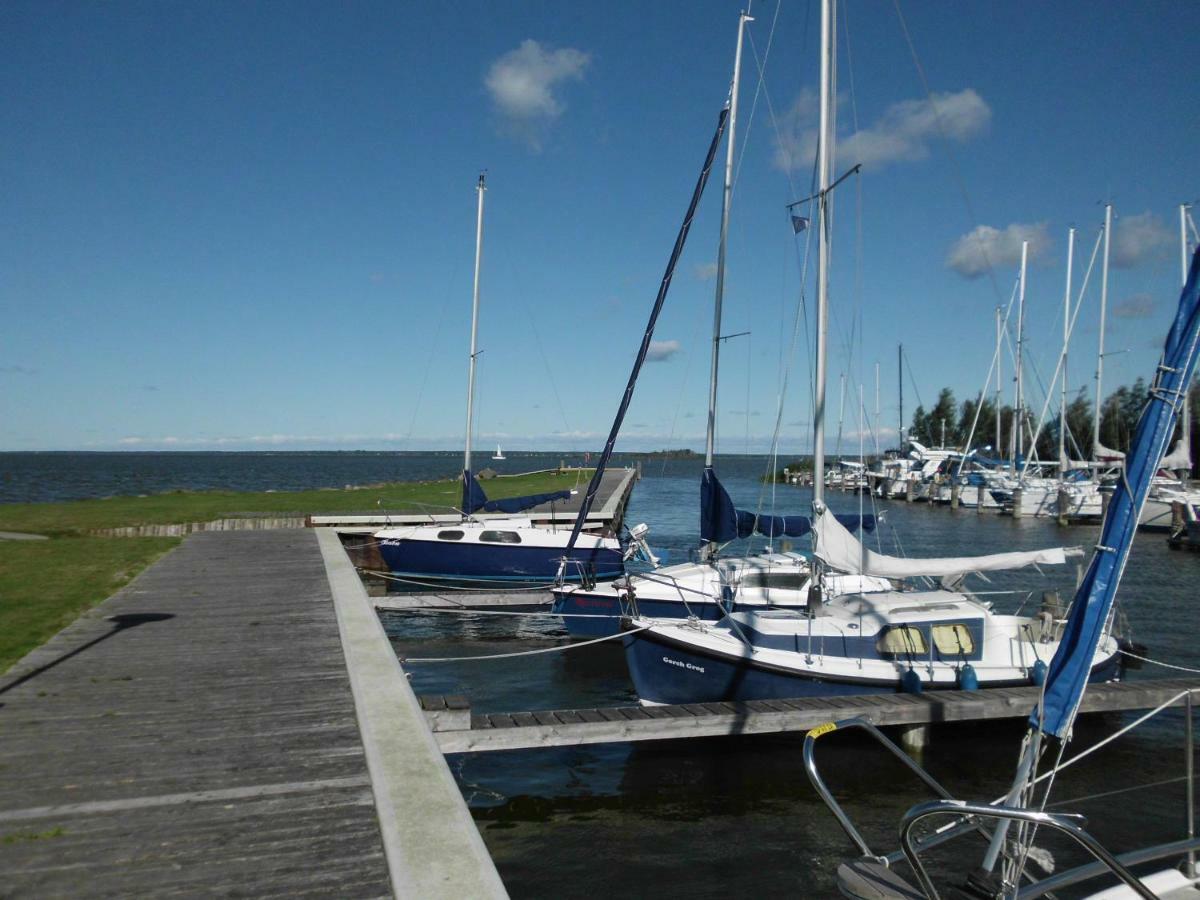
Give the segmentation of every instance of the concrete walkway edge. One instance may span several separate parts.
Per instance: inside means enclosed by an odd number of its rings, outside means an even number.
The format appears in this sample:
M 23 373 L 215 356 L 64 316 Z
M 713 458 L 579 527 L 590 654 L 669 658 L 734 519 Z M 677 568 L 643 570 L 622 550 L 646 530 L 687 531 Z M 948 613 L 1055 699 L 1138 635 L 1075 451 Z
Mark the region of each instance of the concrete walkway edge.
M 443 755 L 438 746 L 359 577 L 333 529 L 316 529 L 333 599 L 394 892 L 399 897 L 457 900 L 461 898 L 504 898 L 508 895 Z

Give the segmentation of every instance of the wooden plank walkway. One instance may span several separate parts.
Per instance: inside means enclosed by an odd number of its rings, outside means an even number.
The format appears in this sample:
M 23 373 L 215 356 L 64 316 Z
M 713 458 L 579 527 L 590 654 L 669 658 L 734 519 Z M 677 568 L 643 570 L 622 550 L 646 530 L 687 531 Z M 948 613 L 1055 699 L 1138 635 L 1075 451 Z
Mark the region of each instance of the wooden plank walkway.
M 1031 686 L 967 692 L 939 691 L 920 694 L 884 694 L 842 697 L 678 705 L 636 706 L 471 715 L 466 697 L 422 696 L 422 708 L 444 753 L 477 752 L 568 745 L 805 731 L 828 722 L 862 715 L 876 725 L 915 725 L 1027 717 L 1037 701 L 1039 688 Z M 1200 691 L 1200 678 L 1148 680 L 1089 686 L 1081 708 L 1084 713 L 1155 708 L 1185 691 Z
M 198 533 L 0 678 L 0 897 L 189 895 L 388 897 L 407 875 L 388 871 L 393 849 L 379 823 L 377 762 L 392 762 L 361 734 L 326 562 L 314 530 Z M 439 858 L 434 834 L 404 849 L 425 857 L 425 870 L 453 885 L 453 868 L 470 868 L 471 860 Z M 424 810 L 397 810 L 395 818 L 419 821 Z M 471 822 L 456 788 L 452 799 Z M 411 695 L 401 672 L 395 680 Z M 374 621 L 363 592 L 360 603 Z M 451 896 L 435 889 L 424 896 Z M 412 754 L 402 761 L 412 771 Z

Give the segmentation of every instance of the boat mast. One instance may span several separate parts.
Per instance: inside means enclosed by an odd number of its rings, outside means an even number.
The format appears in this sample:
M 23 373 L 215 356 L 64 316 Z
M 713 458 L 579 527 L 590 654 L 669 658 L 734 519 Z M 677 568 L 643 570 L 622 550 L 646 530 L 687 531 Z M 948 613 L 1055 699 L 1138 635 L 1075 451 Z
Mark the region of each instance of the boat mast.
M 875 364 L 875 398 L 874 421 L 874 438 L 875 454 L 878 458 L 880 454 L 879 435 L 880 421 L 880 365 L 878 361 Z
M 477 353 L 477 334 L 483 226 L 484 196 L 486 189 L 485 181 L 486 171 L 480 173 L 477 185 L 477 222 L 473 290 L 473 297 L 467 399 L 465 449 L 464 458 L 464 478 L 471 478 L 471 462 L 473 415 L 473 403 Z
M 1060 479 L 1064 477 L 1067 463 L 1066 448 L 1067 413 L 1067 370 L 1070 308 L 1073 256 L 1076 228 L 1069 228 L 1066 281 L 1064 300 L 1062 367 L 1062 377 L 1060 401 L 1059 451 Z
M 1184 390 L 1184 399 L 1181 420 L 1181 446 L 1186 448 L 1187 458 L 1187 472 L 1184 481 L 1190 479 L 1192 473 L 1191 436 L 1191 385 L 1187 384 Z M 1188 245 L 1187 236 L 1188 204 L 1180 204 L 1181 274 L 1182 284 L 1186 286 L 1188 270 Z
M 899 444 L 899 448 L 902 452 L 905 443 L 904 436 L 904 429 L 903 386 L 903 344 L 898 344 L 898 380 L 899 402 L 899 411 L 898 415 L 899 423 L 898 436 Z
M 728 131 L 722 202 L 722 213 L 717 262 L 710 372 L 710 379 L 705 452 L 705 469 L 712 469 L 714 462 L 717 397 L 720 344 L 722 340 L 722 313 L 725 279 L 727 241 L 733 180 L 738 93 L 745 23 L 754 20 L 744 11 L 739 14 L 738 32 L 733 73 L 728 104 L 729 109 L 727 127 Z M 707 560 L 716 549 L 716 543 L 708 540 L 701 549 L 701 556 Z
M 1015 420 L 1015 450 L 1013 458 L 1013 470 L 1016 471 L 1017 458 L 1024 454 L 1023 432 L 1024 424 L 1022 369 L 1023 331 L 1028 242 L 1022 242 L 1018 298 L 1018 314 L 1016 355 Z
M 825 386 L 827 362 L 828 279 L 829 275 L 829 194 L 832 147 L 832 117 L 833 67 L 835 31 L 835 11 L 832 0 L 822 0 L 821 13 L 820 132 L 818 147 L 818 234 L 816 334 L 816 356 L 814 422 L 813 497 L 814 511 L 824 503 L 824 462 Z
M 1095 412 L 1093 434 L 1093 459 L 1099 462 L 1101 424 L 1103 399 L 1102 392 L 1102 381 L 1104 350 L 1105 322 L 1107 299 L 1110 243 L 1112 220 L 1112 204 L 1106 204 L 1105 211 L 1103 262 L 1102 266 L 1098 350 L 1096 376 Z
M 996 379 L 995 402 L 995 452 L 1000 459 L 1003 455 L 1002 438 L 1001 404 L 1002 400 L 1002 329 L 1001 308 L 998 304 L 996 308 Z

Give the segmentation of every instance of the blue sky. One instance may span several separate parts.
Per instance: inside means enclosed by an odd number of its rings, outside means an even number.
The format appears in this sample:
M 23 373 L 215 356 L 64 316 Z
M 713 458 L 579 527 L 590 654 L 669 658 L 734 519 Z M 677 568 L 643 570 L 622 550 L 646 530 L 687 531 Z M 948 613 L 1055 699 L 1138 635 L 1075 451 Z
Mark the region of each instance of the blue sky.
M 510 449 L 598 449 L 607 431 L 731 76 L 737 3 L 57 3 L 41 0 L 0 6 L 0 431 L 0 449 L 162 449 L 456 448 L 463 439 L 477 172 L 488 169 L 476 440 Z M 905 383 L 906 413 L 950 385 L 961 400 L 981 387 L 993 348 L 993 307 L 1009 298 L 1021 236 L 1033 243 L 1026 308 L 1030 355 L 1047 377 L 1059 345 L 1067 227 L 1080 228 L 1076 290 L 1109 198 L 1117 208 L 1107 344 L 1106 389 L 1151 373 L 1179 286 L 1178 205 L 1200 196 L 1195 160 L 1200 104 L 1187 64 L 1200 20 L 1195 3 L 899 3 L 939 115 L 935 116 L 892 3 L 856 0 L 843 9 L 839 85 L 839 171 L 862 160 L 863 174 L 839 187 L 835 222 L 831 383 L 835 417 L 838 372 L 864 387 L 872 417 L 875 361 L 881 362 L 884 441 L 896 432 L 896 343 L 903 341 L 917 384 Z M 809 193 L 818 8 L 756 3 L 743 79 L 738 176 L 731 221 L 725 332 L 752 331 L 725 345 L 718 449 L 761 450 L 771 435 L 805 244 L 789 230 L 784 204 Z M 720 192 L 715 171 L 676 278 L 618 448 L 702 447 Z M 782 446 L 808 447 L 810 352 L 803 345 L 791 362 Z M 1076 327 L 1069 384 L 1093 389 L 1098 274 Z M 982 237 L 989 249 L 990 276 L 971 249 Z

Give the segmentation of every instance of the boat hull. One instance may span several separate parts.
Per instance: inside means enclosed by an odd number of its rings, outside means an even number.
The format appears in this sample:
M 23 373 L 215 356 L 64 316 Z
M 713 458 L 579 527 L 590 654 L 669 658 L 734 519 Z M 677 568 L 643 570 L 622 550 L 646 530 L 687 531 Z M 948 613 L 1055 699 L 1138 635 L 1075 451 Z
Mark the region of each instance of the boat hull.
M 604 596 L 578 591 L 554 592 L 553 613 L 564 616 L 564 623 L 570 635 L 578 637 L 598 637 L 617 635 L 622 629 L 622 617 L 631 614 L 626 604 L 617 596 Z M 687 604 L 677 601 L 656 600 L 652 598 L 638 597 L 637 610 L 640 615 L 656 619 L 685 619 L 693 617 L 703 621 L 716 622 L 724 615 L 715 602 L 708 600 L 691 601 Z
M 457 582 L 549 583 L 557 576 L 563 557 L 563 547 L 491 545 L 398 539 L 380 542 L 379 553 L 394 576 Z M 579 581 L 583 576 L 582 569 L 598 578 L 615 578 L 623 573 L 623 558 L 620 550 L 606 547 L 586 548 L 575 547 L 563 574 L 566 581 Z
M 710 652 L 648 631 L 628 633 L 623 640 L 627 661 L 636 690 L 643 703 L 673 704 L 895 693 L 901 691 L 899 674 L 891 679 L 851 678 L 791 670 L 749 659 Z M 1120 654 L 1116 654 L 1093 668 L 1089 682 L 1118 681 L 1121 675 Z M 1025 686 L 1031 683 L 1030 678 L 1012 678 L 987 682 L 980 680 L 980 688 Z M 923 690 L 953 690 L 958 686 L 951 681 L 931 686 L 923 682 Z

